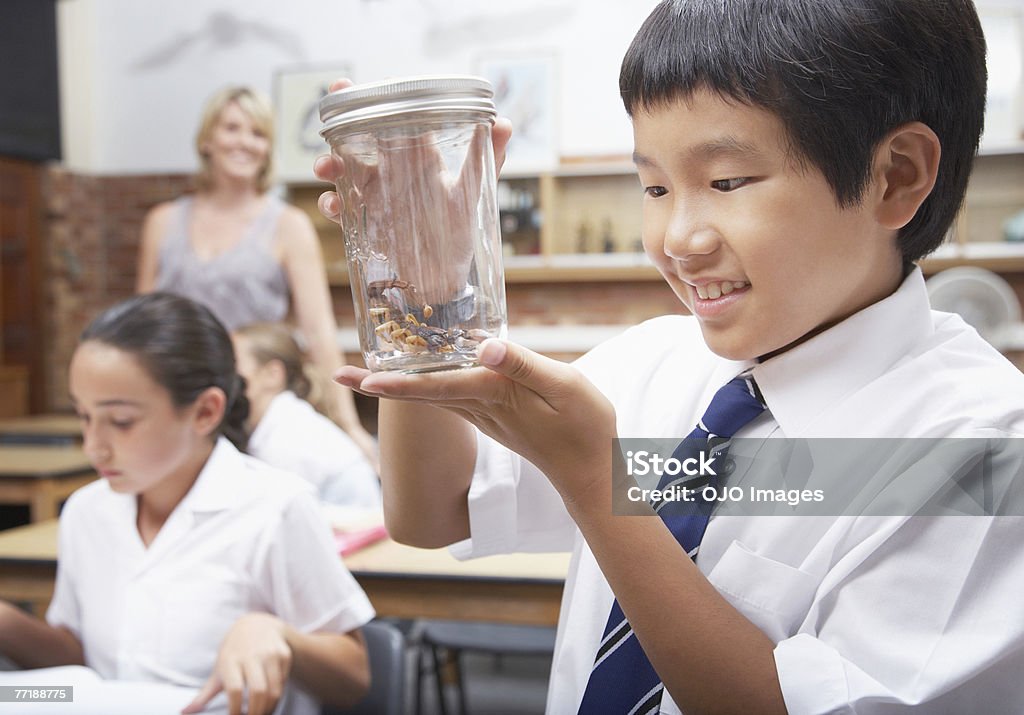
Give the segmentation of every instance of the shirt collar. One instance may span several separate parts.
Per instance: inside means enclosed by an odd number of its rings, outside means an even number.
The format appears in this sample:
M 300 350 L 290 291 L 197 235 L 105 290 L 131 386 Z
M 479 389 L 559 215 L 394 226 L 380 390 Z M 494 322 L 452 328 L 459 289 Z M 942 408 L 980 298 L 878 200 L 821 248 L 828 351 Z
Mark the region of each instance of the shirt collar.
M 283 424 L 287 419 L 288 408 L 300 399 L 291 390 L 285 390 L 274 396 L 269 403 L 264 413 L 250 435 L 249 442 L 251 448 L 256 451 L 275 430 L 288 428 Z M 278 422 L 283 422 L 279 427 Z
M 785 436 L 801 436 L 816 417 L 839 401 L 868 384 L 890 369 L 933 331 L 929 301 L 921 268 L 915 268 L 894 293 L 856 313 L 835 326 L 778 356 L 754 366 L 752 372 L 772 414 Z
M 193 485 L 178 506 L 194 513 L 219 511 L 231 508 L 238 503 L 239 495 L 244 493 L 244 484 L 247 468 L 244 457 L 229 440 L 221 435 Z

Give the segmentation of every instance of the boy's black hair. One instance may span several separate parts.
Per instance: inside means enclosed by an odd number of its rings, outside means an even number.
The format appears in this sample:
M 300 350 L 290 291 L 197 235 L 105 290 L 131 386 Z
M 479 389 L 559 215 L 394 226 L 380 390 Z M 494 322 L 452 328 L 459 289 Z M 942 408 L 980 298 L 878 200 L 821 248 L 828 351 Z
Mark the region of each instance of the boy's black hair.
M 898 234 L 905 269 L 941 244 L 961 205 L 983 126 L 986 86 L 985 41 L 972 0 L 663 0 L 646 20 L 624 57 L 620 75 L 620 92 L 628 114 L 655 108 L 704 88 L 730 99 L 769 110 L 783 122 L 794 155 L 822 171 L 841 207 L 859 204 L 868 183 L 873 151 L 888 132 L 905 123 L 919 121 L 929 126 L 941 141 L 941 156 L 936 185 L 913 219 Z

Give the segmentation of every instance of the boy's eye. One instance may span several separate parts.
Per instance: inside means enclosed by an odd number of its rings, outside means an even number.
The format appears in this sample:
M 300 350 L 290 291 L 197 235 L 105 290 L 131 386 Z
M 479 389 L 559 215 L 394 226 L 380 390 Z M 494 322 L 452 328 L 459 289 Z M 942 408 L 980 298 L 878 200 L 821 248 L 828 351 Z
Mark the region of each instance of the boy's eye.
M 134 420 L 125 420 L 111 419 L 110 421 L 111 425 L 118 429 L 122 429 L 123 430 L 128 429 L 134 425 Z
M 716 190 L 726 192 L 732 191 L 746 184 L 750 180 L 746 177 L 736 177 L 727 179 L 715 180 L 711 182 L 711 186 Z
M 645 194 L 653 198 L 657 198 L 663 196 L 667 194 L 667 190 L 662 186 L 649 186 L 644 188 Z

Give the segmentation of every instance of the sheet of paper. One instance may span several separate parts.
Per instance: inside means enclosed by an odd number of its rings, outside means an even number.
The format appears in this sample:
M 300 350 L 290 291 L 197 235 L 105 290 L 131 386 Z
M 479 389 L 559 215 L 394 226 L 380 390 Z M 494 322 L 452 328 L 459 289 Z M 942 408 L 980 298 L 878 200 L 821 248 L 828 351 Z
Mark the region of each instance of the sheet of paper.
M 0 703 L 0 715 L 30 713 L 34 715 L 138 715 L 143 712 L 152 715 L 177 715 L 195 696 L 197 689 L 152 682 L 136 682 L 104 680 L 94 671 L 84 666 L 64 666 L 53 668 L 0 672 L 0 685 L 29 690 L 73 688 L 73 702 L 30 702 L 26 700 Z M 221 714 L 226 712 L 224 698 L 217 698 L 205 712 Z

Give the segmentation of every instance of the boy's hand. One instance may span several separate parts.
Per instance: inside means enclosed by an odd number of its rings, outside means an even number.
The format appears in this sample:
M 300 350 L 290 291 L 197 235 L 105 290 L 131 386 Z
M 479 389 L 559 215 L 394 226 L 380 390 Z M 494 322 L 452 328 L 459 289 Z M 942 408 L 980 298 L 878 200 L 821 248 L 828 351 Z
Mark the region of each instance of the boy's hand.
M 611 494 L 612 441 L 616 436 L 615 412 L 610 402 L 574 367 L 542 356 L 513 343 L 492 339 L 480 346 L 479 359 L 484 367 L 419 374 L 375 373 L 350 366 L 341 368 L 335 377 L 338 382 L 365 394 L 378 397 L 433 405 L 447 409 L 469 421 L 486 434 L 527 459 L 544 472 L 568 505 L 594 497 L 601 499 Z
M 474 255 L 473 235 L 478 232 L 480 191 L 490 167 L 483 162 L 485 135 L 480 126 L 464 148 L 465 160 L 455 164 L 443 154 L 434 131 L 425 127 L 420 137 L 394 136 L 385 132 L 378 137 L 376 149 L 353 148 L 341 143 L 329 157 L 320 157 L 314 164 L 314 172 L 319 178 L 337 182 L 343 194 L 324 192 L 317 203 L 321 212 L 332 221 L 359 228 L 361 245 L 372 255 L 385 255 L 389 269 L 400 279 L 415 286 L 420 299 L 428 304 L 444 303 L 464 290 Z M 511 130 L 505 121 L 491 139 L 496 152 L 503 152 Z M 332 92 L 350 85 L 343 79 L 332 85 Z M 421 250 L 425 247 L 441 247 L 445 250 Z
M 237 620 L 222 641 L 213 673 L 190 704 L 182 711 L 183 715 L 201 712 L 213 697 L 223 690 L 227 692 L 230 715 L 268 715 L 273 712 L 282 694 L 291 669 L 292 653 L 285 639 L 285 624 L 275 616 L 264 613 L 250 613 Z M 248 706 L 243 709 L 243 700 L 247 693 Z
M 512 133 L 512 124 L 507 118 L 498 117 L 492 129 L 492 140 L 496 169 L 499 173 L 505 158 L 505 152 Z M 314 173 L 319 179 L 334 184 L 344 169 L 329 155 L 321 155 L 314 162 Z M 326 218 L 336 223 L 340 223 L 340 211 L 341 205 L 339 197 L 335 190 L 322 193 L 318 200 L 318 209 Z M 354 85 L 350 79 L 338 79 L 330 87 L 330 93 Z

